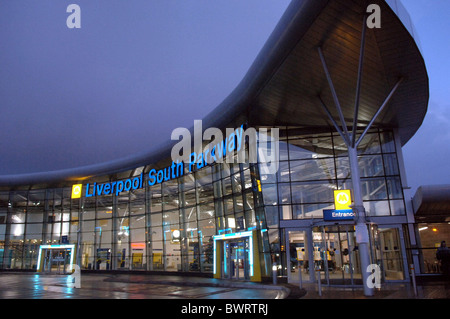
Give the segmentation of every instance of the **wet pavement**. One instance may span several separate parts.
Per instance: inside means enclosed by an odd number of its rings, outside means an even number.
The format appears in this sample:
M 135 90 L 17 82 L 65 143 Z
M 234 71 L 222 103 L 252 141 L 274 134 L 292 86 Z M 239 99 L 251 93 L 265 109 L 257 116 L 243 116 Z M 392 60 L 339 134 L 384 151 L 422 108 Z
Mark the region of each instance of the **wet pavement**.
M 35 273 L 7 272 L 0 272 L 0 299 L 186 299 L 190 300 L 201 299 L 211 299 L 215 300 L 226 299 L 330 299 L 450 299 L 450 282 L 437 281 L 417 285 L 417 294 L 415 294 L 412 286 L 408 283 L 394 284 L 384 284 L 380 290 L 375 290 L 375 295 L 371 297 L 365 297 L 362 288 L 348 288 L 323 286 L 320 295 L 316 284 L 304 283 L 301 290 L 297 285 L 287 284 L 274 285 L 270 283 L 258 283 L 226 280 L 198 277 L 186 277 L 171 275 L 123 274 L 101 274 L 81 273 L 81 288 L 68 288 L 68 276 L 56 275 L 47 275 Z
M 290 291 L 283 286 L 272 286 L 249 282 L 235 282 L 206 278 L 171 276 L 137 275 L 81 274 L 81 288 L 68 288 L 68 276 L 58 275 L 46 275 L 34 273 L 0 273 L 0 299 L 285 299 Z

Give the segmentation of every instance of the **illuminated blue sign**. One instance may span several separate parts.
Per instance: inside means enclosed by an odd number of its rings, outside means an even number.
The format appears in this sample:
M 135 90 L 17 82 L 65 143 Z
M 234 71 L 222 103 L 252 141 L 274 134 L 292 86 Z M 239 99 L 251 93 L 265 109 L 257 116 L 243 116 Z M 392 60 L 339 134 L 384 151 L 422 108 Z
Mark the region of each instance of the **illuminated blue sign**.
M 123 191 L 130 191 L 131 189 L 135 190 L 143 187 L 143 175 L 141 172 L 141 175 L 133 178 L 125 179 L 127 180 L 116 181 L 100 184 L 94 183 L 91 188 L 89 182 L 86 186 L 85 196 L 88 197 L 105 195 L 114 194 L 114 192 L 116 196 Z
M 355 215 L 352 209 L 342 210 L 324 209 L 323 212 L 323 217 L 324 221 L 335 221 L 350 220 L 354 220 Z
M 207 149 L 203 152 L 198 154 L 195 152 L 190 153 L 190 161 L 188 167 L 190 173 L 194 169 L 199 169 L 207 165 L 215 162 L 219 159 L 226 156 L 228 152 L 238 151 L 242 148 L 243 124 L 241 127 L 232 132 L 229 136 L 222 141 L 217 143 L 211 150 Z M 117 197 L 121 192 L 139 189 L 145 186 L 143 181 L 144 179 L 143 172 L 140 175 L 126 180 L 115 181 L 99 184 L 95 183 L 91 184 L 86 184 L 85 197 L 99 196 L 104 195 L 115 194 Z M 172 162 L 170 166 L 159 170 L 153 169 L 150 170 L 148 176 L 148 185 L 152 185 L 159 184 L 163 182 L 183 176 L 185 169 L 185 163 L 176 161 L 177 163 Z

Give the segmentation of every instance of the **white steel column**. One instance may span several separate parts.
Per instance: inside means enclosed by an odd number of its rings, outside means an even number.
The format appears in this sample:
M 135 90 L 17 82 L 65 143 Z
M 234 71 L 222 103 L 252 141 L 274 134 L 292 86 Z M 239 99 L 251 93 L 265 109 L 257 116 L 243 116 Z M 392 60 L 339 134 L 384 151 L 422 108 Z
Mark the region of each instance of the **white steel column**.
M 379 115 L 385 107 L 403 80 L 401 77 L 391 90 L 370 121 L 364 128 L 363 133 L 356 139 L 358 116 L 360 91 L 361 85 L 364 53 L 366 26 L 366 16 L 364 16 L 363 21 L 357 81 L 356 86 L 356 95 L 354 108 L 352 132 L 348 130 L 340 103 L 338 99 L 324 55 L 320 46 L 318 52 L 331 92 L 338 116 L 341 123 L 341 128 L 319 95 L 318 98 L 322 107 L 335 128 L 343 139 L 347 147 L 353 190 L 353 204 L 352 208 L 355 213 L 355 225 L 356 241 L 358 245 L 364 291 L 365 296 L 373 296 L 374 292 L 373 285 L 368 285 L 369 277 L 367 270 L 370 263 L 370 245 L 365 210 L 363 203 L 361 188 L 361 184 L 357 154 L 357 149 L 360 143 Z
M 362 197 L 360 179 L 359 168 L 357 156 L 357 151 L 356 147 L 348 147 L 348 154 L 350 165 L 351 176 L 353 188 L 353 196 L 354 203 L 352 208 L 355 213 L 356 225 L 355 230 L 361 266 L 361 271 L 364 290 L 364 294 L 367 296 L 373 296 L 374 292 L 373 285 L 369 286 L 367 282 L 369 275 L 366 270 L 371 263 L 370 260 L 370 251 L 369 236 L 367 227 L 365 210 Z

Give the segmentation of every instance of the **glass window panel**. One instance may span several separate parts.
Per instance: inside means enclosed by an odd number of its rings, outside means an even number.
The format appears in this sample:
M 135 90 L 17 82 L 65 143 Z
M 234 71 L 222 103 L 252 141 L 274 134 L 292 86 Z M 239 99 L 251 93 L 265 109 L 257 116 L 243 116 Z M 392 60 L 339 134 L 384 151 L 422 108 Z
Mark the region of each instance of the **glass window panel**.
M 279 183 L 278 186 L 278 197 L 279 199 L 278 204 L 290 204 L 291 202 L 291 191 L 290 184 L 288 183 Z
M 231 177 L 227 177 L 222 180 L 223 187 L 223 191 L 225 195 L 228 195 L 232 193 Z
M 334 198 L 333 196 L 333 192 L 336 186 L 333 184 L 322 182 L 314 182 L 302 183 L 298 182 L 296 183 L 292 183 L 292 203 L 297 203 L 299 204 L 304 203 L 308 203 L 333 202 Z
M 325 135 L 306 136 L 299 139 L 291 139 L 291 135 L 289 141 L 289 152 L 290 160 L 301 159 L 309 159 L 325 157 L 329 157 L 333 156 L 332 142 L 330 133 Z
M 153 213 L 155 214 L 150 214 L 150 225 L 151 227 L 160 226 L 162 225 L 162 213 Z
M 185 209 L 184 211 L 185 217 L 184 215 L 185 221 L 188 221 L 193 222 L 197 220 L 197 206 L 193 207 L 190 207 Z
M 265 207 L 264 207 L 267 226 L 267 227 L 272 228 L 278 228 L 279 226 L 279 217 L 278 206 L 267 206 Z
M 385 154 L 383 155 L 385 170 L 385 174 L 388 175 L 399 175 L 398 163 L 396 154 Z
M 380 176 L 384 175 L 383 164 L 382 158 L 381 155 L 364 155 L 366 156 L 362 156 L 358 157 L 358 163 L 360 171 L 360 176 L 363 177 L 369 177 Z
M 232 196 L 224 199 L 224 210 L 226 215 L 233 214 L 234 212 L 234 204 Z
M 323 210 L 326 209 L 334 209 L 334 204 L 316 203 L 318 204 L 315 204 L 293 205 L 293 219 L 312 218 L 323 218 Z
M 241 178 L 240 173 L 236 173 L 231 176 L 232 186 L 233 193 L 241 192 L 242 188 L 241 183 Z
M 159 271 L 164 270 L 164 265 L 163 246 L 163 242 L 161 241 L 156 241 L 152 242 L 152 250 L 151 255 L 152 269 L 156 271 Z
M 284 220 L 288 220 L 292 219 L 292 209 L 291 205 L 281 205 L 279 206 L 281 213 L 282 219 Z
M 23 237 L 25 229 L 25 224 L 12 224 L 10 230 L 10 238 L 14 240 L 23 239 Z
M 26 217 L 25 213 L 19 212 L 20 211 L 16 211 L 11 214 L 11 218 L 10 219 L 11 223 L 25 223 L 25 219 Z
M 166 210 L 170 210 L 177 209 L 179 206 L 178 190 L 176 193 L 170 193 L 163 196 L 163 209 Z
M 208 203 L 200 205 L 199 206 L 199 219 L 204 219 L 213 218 L 214 216 L 214 202 L 210 202 L 212 203 Z
M 41 224 L 27 224 L 26 229 L 27 236 L 28 235 L 35 234 L 39 234 L 39 236 L 42 232 L 42 229 L 43 225 Z
M 163 213 L 163 221 L 164 221 L 163 225 L 167 225 L 178 224 L 179 222 L 179 211 L 177 210 L 173 210 L 175 211 L 168 211 Z
M 276 183 L 277 181 L 277 174 L 273 174 L 261 168 L 263 164 L 260 164 L 260 170 L 259 168 L 260 176 L 260 180 L 262 184 L 269 183 Z M 245 175 L 245 188 L 251 188 L 252 186 L 249 169 L 247 170 L 243 172 L 248 175 Z M 284 166 L 288 165 L 287 162 L 280 162 L 285 164 L 284 165 Z M 279 167 L 279 171 L 281 170 Z M 280 174 L 279 172 L 278 175 Z
M 156 185 L 150 186 L 150 192 L 151 196 L 150 201 L 150 211 L 153 212 L 158 212 L 162 211 L 162 197 L 161 184 Z
M 239 212 L 243 211 L 244 208 L 243 205 L 242 195 L 240 194 L 234 196 L 235 206 L 235 212 Z
M 183 206 L 191 206 L 196 205 L 196 192 L 195 188 L 193 189 L 191 189 L 184 192 L 184 199 L 182 207 Z
M 384 153 L 395 152 L 395 146 L 393 134 L 391 131 L 385 131 L 380 133 L 381 139 L 381 143 L 382 149 Z
M 231 173 L 231 171 L 228 163 L 224 162 L 225 163 L 220 164 L 221 170 L 222 178 L 229 177 Z
M 214 197 L 217 198 L 218 198 L 223 196 L 222 192 L 221 181 L 214 181 L 213 183 L 214 193 Z
M 101 219 L 106 218 L 112 218 L 113 206 L 113 200 L 111 195 L 105 195 L 107 196 L 102 196 L 98 198 L 97 205 L 97 218 Z
M 216 200 L 214 203 L 215 212 L 215 216 L 217 217 L 221 217 L 224 216 L 223 205 L 223 201 L 221 200 Z
M 211 168 L 212 171 L 212 175 L 213 181 L 217 181 L 221 179 L 221 164 L 213 164 Z
M 364 205 L 366 212 L 367 216 L 389 216 L 390 214 L 389 203 L 386 199 L 385 201 L 364 201 L 363 205 Z
M 30 223 L 42 223 L 43 221 L 44 216 L 44 212 L 42 208 L 38 207 L 38 208 L 33 207 L 29 207 L 27 210 L 27 222 Z
M 223 216 L 217 216 L 216 214 L 216 222 L 217 230 L 219 234 L 223 233 L 222 229 L 223 230 L 224 230 L 228 227 L 227 225 L 226 218 Z M 224 232 L 228 232 L 228 230 Z
M 289 162 L 281 162 L 279 163 L 278 176 L 278 180 L 282 182 L 289 182 L 290 180 Z M 274 175 L 274 176 L 272 179 L 274 182 L 275 180 L 275 174 L 271 174 Z M 268 173 L 267 175 L 269 175 Z
M 251 188 L 252 186 L 251 178 L 250 173 L 250 169 L 244 169 L 243 172 L 244 184 L 244 188 L 247 189 Z M 273 175 L 272 173 L 271 175 Z
M 338 133 L 337 133 L 333 135 L 333 139 L 334 149 L 335 156 L 340 156 L 347 157 L 348 155 L 348 149 L 346 144 L 342 138 Z
M 63 218 L 62 220 L 67 222 L 70 221 L 70 211 L 64 211 L 62 214 L 62 218 Z
M 206 237 L 206 240 L 209 240 L 211 236 L 212 236 L 216 234 L 215 224 L 215 220 L 213 219 L 206 219 L 204 220 L 200 220 L 198 221 L 199 233 L 199 237 L 203 238 L 203 242 L 204 241 Z
M 183 185 L 184 192 L 185 191 L 195 188 L 195 180 L 193 172 L 188 174 L 184 175 L 180 180 Z
M 46 190 L 37 190 L 33 191 L 30 191 L 28 194 L 28 206 L 31 207 L 40 207 L 43 209 L 45 206 L 45 204 Z
M 131 222 L 130 228 L 132 229 L 141 228 L 145 228 L 145 215 L 134 215 L 130 218 Z
M 84 209 L 82 212 L 82 216 L 83 220 L 94 220 L 95 218 L 95 209 Z M 51 216 L 54 220 L 54 216 L 55 215 Z
M 61 223 L 54 223 L 53 226 L 53 230 L 52 239 L 58 241 L 58 243 L 61 235 L 62 227 Z
M 277 229 L 270 229 L 268 230 L 268 234 L 270 245 L 271 251 L 275 253 L 279 253 L 280 251 L 280 237 L 279 230 Z
M 291 180 L 294 181 L 321 180 L 328 180 L 335 179 L 334 158 L 323 158 L 321 159 L 308 160 L 296 161 L 291 161 L 290 166 Z
M 213 184 L 205 184 L 203 185 L 197 189 L 197 191 L 199 195 L 199 203 L 201 203 L 210 202 L 214 200 Z
M 85 233 L 90 232 L 94 232 L 95 228 L 95 220 L 86 220 L 88 221 L 83 221 L 82 226 L 82 232 Z
M 254 208 L 253 193 L 251 192 L 248 192 L 244 193 L 244 209 L 247 210 L 252 209 Z
M 150 230 L 149 234 L 149 238 L 152 243 L 157 242 L 159 242 L 163 240 L 163 231 L 161 226 L 157 226 L 159 227 L 151 227 Z M 161 252 L 162 250 L 162 245 L 161 247 Z
M 154 213 L 155 212 L 161 212 L 162 210 L 162 198 L 160 194 L 159 195 L 159 196 L 152 197 L 150 200 L 150 212 Z
M 379 136 L 377 132 L 373 133 L 367 133 L 363 139 L 361 141 L 358 147 L 358 154 L 377 154 L 381 153 L 380 143 L 379 138 Z
M 112 219 L 100 219 L 96 221 L 96 230 L 100 230 L 103 232 L 108 231 L 112 231 Z
M 387 194 L 385 182 L 385 177 L 379 178 L 361 179 L 361 185 L 363 200 L 368 200 L 387 199 Z
M 336 160 L 336 170 L 337 178 L 340 179 L 347 179 L 351 178 L 349 163 L 349 161 L 348 157 L 338 157 L 334 160 Z
M 135 227 L 137 228 L 131 228 L 131 235 L 132 243 L 145 243 L 145 228 Z M 145 246 L 144 244 L 143 246 Z
M 246 224 L 246 220 L 243 213 L 241 211 L 240 213 L 236 213 L 235 216 L 236 231 L 242 231 L 247 229 L 247 227 L 250 227 Z
M 404 215 L 406 214 L 403 200 L 391 200 L 390 202 L 391 214 L 394 215 Z
M 195 176 L 197 184 L 197 187 L 207 184 L 211 184 L 212 182 L 212 174 L 211 167 L 208 166 L 204 168 L 195 172 Z
M 130 191 L 130 214 L 132 215 L 137 214 L 135 215 L 140 215 L 145 213 L 145 189 L 139 189 L 135 190 Z
M 402 189 L 401 182 L 399 177 L 387 177 L 386 179 L 387 181 L 389 196 L 390 199 L 401 199 L 403 198 L 403 194 Z
M 287 143 L 283 141 L 279 141 L 279 161 L 287 161 L 289 158 L 288 152 L 289 148 L 288 147 L 288 143 Z
M 180 271 L 181 269 L 180 242 L 178 241 L 173 241 L 168 239 L 165 243 L 165 247 L 166 253 L 165 257 L 166 271 Z

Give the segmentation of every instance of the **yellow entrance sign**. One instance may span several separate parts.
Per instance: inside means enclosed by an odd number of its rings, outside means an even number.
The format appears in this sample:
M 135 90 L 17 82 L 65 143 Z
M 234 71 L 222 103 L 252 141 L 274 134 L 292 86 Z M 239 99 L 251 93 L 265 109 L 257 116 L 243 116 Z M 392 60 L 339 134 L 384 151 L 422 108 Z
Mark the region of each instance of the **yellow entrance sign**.
M 82 188 L 82 184 L 77 184 L 73 185 L 72 189 L 72 193 L 71 198 L 73 199 L 80 198 L 81 196 Z
M 335 190 L 334 192 L 335 210 L 348 210 L 352 208 L 348 206 L 352 204 L 351 200 L 351 194 L 350 190 Z

